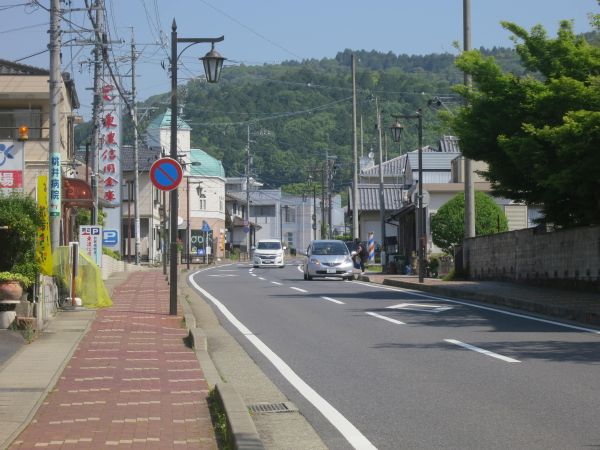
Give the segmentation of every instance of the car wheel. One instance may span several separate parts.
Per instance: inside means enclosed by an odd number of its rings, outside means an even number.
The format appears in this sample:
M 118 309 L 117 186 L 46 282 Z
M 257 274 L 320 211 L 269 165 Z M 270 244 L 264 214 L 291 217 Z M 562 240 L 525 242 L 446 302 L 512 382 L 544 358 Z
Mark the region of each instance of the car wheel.
M 306 275 L 306 279 L 310 281 L 313 280 L 313 277 L 311 276 L 307 273 Z
M 303 276 L 304 280 L 307 280 L 308 278 L 306 273 L 303 273 Z
M 256 265 L 253 265 L 253 268 L 257 268 L 260 266 Z

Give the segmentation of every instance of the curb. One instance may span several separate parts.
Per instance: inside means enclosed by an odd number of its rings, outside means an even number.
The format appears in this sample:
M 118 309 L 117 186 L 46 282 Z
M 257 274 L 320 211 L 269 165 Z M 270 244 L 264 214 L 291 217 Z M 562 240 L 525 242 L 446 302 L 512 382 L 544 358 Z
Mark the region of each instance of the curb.
M 259 436 L 248 410 L 241 397 L 233 386 L 223 381 L 208 352 L 208 346 L 206 334 L 201 328 L 196 327 L 196 320 L 186 299 L 181 302 L 183 307 L 185 324 L 189 332 L 189 338 L 210 389 L 214 389 L 218 400 L 226 416 L 229 432 L 232 437 L 234 448 L 244 450 L 262 450 L 264 446 Z

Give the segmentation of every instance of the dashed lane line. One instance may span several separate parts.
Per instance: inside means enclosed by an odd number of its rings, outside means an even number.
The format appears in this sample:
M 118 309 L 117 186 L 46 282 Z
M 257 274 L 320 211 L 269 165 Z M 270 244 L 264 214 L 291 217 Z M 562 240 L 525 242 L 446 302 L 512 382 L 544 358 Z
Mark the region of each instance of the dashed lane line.
M 394 319 L 375 313 L 371 312 L 367 312 L 366 314 L 392 323 L 400 325 L 404 325 L 405 323 L 401 321 Z
M 515 363 L 519 363 L 521 361 L 492 352 L 469 344 L 453 339 L 444 339 L 444 341 L 467 349 L 489 356 L 498 359 L 508 362 Z

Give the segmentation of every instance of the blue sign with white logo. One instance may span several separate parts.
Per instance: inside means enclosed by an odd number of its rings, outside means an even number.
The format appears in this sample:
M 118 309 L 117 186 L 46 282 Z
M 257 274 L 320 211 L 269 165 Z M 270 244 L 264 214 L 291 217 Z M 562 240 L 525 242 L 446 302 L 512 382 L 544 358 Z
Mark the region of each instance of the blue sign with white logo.
M 106 246 L 112 246 L 117 244 L 118 242 L 118 230 L 110 229 L 108 229 L 103 231 L 103 245 Z

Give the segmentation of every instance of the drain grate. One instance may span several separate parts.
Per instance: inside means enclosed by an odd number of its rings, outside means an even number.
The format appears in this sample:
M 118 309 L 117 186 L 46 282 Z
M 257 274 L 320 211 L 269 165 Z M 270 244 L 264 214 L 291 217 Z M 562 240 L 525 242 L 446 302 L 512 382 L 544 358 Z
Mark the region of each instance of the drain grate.
M 278 413 L 297 412 L 298 408 L 294 404 L 290 402 L 282 402 L 278 403 L 256 403 L 247 406 L 249 410 L 254 413 Z

